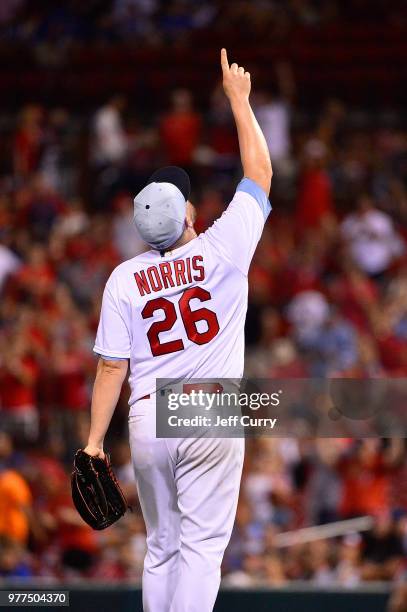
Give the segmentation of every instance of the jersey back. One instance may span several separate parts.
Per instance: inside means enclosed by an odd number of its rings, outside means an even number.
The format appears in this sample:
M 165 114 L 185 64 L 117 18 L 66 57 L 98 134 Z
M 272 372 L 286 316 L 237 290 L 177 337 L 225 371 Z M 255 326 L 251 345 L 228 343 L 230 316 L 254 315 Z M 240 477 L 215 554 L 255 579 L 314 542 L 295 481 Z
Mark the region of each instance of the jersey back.
M 154 392 L 157 378 L 239 378 L 243 375 L 244 361 L 244 326 L 247 307 L 248 286 L 247 275 L 251 259 L 261 235 L 265 220 L 271 209 L 265 193 L 251 180 L 243 179 L 226 211 L 208 230 L 186 244 L 164 254 L 151 250 L 121 264 L 115 269 L 107 282 L 103 297 L 101 314 L 94 351 L 105 358 L 130 359 L 130 406 L 139 399 Z

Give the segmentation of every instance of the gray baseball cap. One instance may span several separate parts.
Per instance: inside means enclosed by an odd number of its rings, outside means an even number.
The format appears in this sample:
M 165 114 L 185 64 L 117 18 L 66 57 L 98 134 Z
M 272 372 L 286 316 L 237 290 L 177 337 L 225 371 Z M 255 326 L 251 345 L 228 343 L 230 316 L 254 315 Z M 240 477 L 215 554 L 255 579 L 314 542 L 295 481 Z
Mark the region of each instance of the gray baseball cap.
M 169 166 L 158 170 L 151 176 L 146 186 L 134 197 L 134 222 L 143 240 L 153 248 L 159 250 L 164 250 L 176 243 L 184 231 L 186 214 L 186 205 L 190 192 L 190 181 L 187 173 L 181 168 L 174 166 Z

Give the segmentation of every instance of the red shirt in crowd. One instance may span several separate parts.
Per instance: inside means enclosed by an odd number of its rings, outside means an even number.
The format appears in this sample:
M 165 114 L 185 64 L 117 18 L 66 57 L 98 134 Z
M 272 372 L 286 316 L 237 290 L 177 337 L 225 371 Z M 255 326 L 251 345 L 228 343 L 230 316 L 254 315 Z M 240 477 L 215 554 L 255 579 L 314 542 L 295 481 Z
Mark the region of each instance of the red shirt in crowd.
M 69 520 L 65 520 L 64 515 L 64 511 L 73 512 L 76 517 L 76 511 L 73 505 L 71 496 L 69 491 L 62 491 L 50 500 L 48 508 L 52 515 L 58 518 L 58 524 L 57 537 L 58 543 L 62 550 L 77 549 L 86 551 L 90 553 L 95 553 L 98 548 L 96 535 L 92 528 L 82 521 L 74 524 Z
M 362 461 L 359 456 L 355 456 L 343 459 L 339 467 L 341 473 L 343 478 L 342 481 L 343 489 L 340 509 L 342 516 L 352 516 L 368 514 L 374 514 L 380 511 L 387 511 L 390 506 L 390 481 L 391 471 L 384 463 L 381 452 L 375 455 L 371 457 L 369 461 Z
M 196 112 L 189 111 L 187 112 L 171 113 L 167 115 L 162 119 L 160 129 L 162 142 L 166 152 L 168 163 L 178 165 L 191 165 L 193 153 L 198 144 L 201 128 L 201 118 Z
M 20 287 L 24 287 L 28 290 L 32 291 L 36 294 L 45 292 L 49 290 L 54 286 L 55 280 L 55 274 L 51 264 L 46 263 L 36 266 L 27 264 L 22 267 L 15 276 L 15 279 Z
M 378 338 L 378 345 L 381 362 L 387 372 L 394 376 L 407 376 L 407 342 L 402 338 L 400 338 L 393 334 L 389 334 Z
M 347 319 L 360 330 L 370 330 L 370 323 L 367 315 L 368 307 L 376 303 L 379 298 L 377 288 L 373 282 L 367 277 L 360 277 L 353 279 L 347 276 L 341 276 L 333 285 L 330 292 L 331 297 L 339 307 L 344 317 Z
M 85 366 L 88 360 L 88 354 L 84 354 L 79 350 L 69 350 L 58 356 L 58 362 L 56 370 L 58 397 L 58 402 L 66 409 L 75 411 L 85 409 L 88 405 L 88 396 Z
M 38 127 L 34 126 L 32 127 L 22 128 L 16 133 L 14 143 L 14 153 L 16 169 L 21 174 L 27 175 L 31 173 L 36 169 L 38 165 L 42 135 L 41 131 Z
M 39 374 L 39 369 L 34 359 L 28 356 L 21 359 L 21 366 L 25 372 L 29 377 L 29 381 L 25 382 L 10 370 L 4 367 L 0 371 L 0 397 L 1 407 L 6 410 L 18 411 L 28 407 L 33 407 L 36 403 L 36 384 Z
M 299 189 L 296 208 L 296 218 L 297 226 L 302 232 L 304 228 L 319 227 L 324 219 L 334 213 L 334 206 L 331 182 L 328 175 L 323 169 L 317 168 L 305 170 L 302 176 Z

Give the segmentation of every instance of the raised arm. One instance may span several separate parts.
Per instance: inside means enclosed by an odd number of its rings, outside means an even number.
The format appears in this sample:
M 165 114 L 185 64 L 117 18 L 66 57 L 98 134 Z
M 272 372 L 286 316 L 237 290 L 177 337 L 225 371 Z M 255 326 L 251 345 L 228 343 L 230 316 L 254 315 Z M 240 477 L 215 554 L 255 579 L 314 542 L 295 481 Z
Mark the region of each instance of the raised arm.
M 253 180 L 268 194 L 270 189 L 272 174 L 272 168 L 268 148 L 263 134 L 249 103 L 249 96 L 251 87 L 250 74 L 235 63 L 229 66 L 226 49 L 221 49 L 221 63 L 223 75 L 223 84 L 224 90 L 230 102 L 237 128 L 241 160 L 243 168 L 244 176 Z

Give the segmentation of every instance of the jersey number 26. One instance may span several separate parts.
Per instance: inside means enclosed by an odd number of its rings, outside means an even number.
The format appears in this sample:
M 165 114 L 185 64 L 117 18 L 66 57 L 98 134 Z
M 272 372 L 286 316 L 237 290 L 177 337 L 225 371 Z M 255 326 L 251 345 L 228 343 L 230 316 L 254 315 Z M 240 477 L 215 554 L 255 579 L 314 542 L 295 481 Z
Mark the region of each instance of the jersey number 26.
M 201 287 L 194 287 L 185 290 L 179 300 L 179 307 L 183 323 L 188 339 L 194 343 L 200 345 L 208 343 L 216 336 L 219 331 L 219 325 L 216 313 L 211 310 L 206 308 L 202 308 L 195 310 L 191 310 L 189 302 L 193 299 L 199 299 L 202 303 L 211 299 L 211 294 Z M 184 349 L 184 344 L 182 339 L 178 339 L 165 342 L 160 342 L 159 333 L 171 330 L 177 319 L 177 313 L 174 304 L 169 300 L 163 297 L 158 298 L 148 301 L 141 312 L 143 319 L 150 319 L 158 309 L 164 311 L 165 317 L 163 320 L 152 323 L 147 333 L 153 357 L 180 351 Z M 197 326 L 198 321 L 205 321 L 207 324 L 207 330 L 203 332 L 199 332 Z

